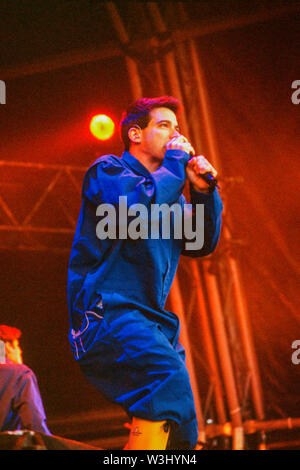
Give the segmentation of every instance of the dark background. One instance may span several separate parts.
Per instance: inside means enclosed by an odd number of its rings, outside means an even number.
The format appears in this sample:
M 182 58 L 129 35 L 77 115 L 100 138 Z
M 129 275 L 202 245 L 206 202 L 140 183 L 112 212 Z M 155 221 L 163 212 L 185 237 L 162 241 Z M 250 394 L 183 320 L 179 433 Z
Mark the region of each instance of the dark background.
M 225 197 L 232 217 L 233 236 L 244 241 L 246 247 L 238 251 L 261 374 L 268 417 L 299 416 L 300 367 L 291 363 L 292 341 L 300 339 L 299 292 L 299 180 L 300 106 L 292 103 L 292 82 L 300 79 L 299 51 L 300 47 L 299 8 L 267 20 L 202 36 L 197 39 L 197 45 L 204 69 L 224 176 L 241 176 L 244 182 L 233 186 Z M 46 72 L 6 79 L 5 72 L 24 64 L 38 63 L 51 56 L 87 48 L 102 49 L 117 37 L 102 2 L 80 1 L 44 1 L 0 2 L 0 79 L 5 79 L 7 87 L 7 105 L 0 105 L 0 161 L 87 166 L 99 155 L 109 153 L 121 154 L 122 148 L 118 133 L 107 143 L 96 142 L 88 133 L 89 118 L 96 112 L 104 112 L 118 121 L 123 110 L 132 99 L 124 56 L 120 56 Z M 21 328 L 24 360 L 37 374 L 48 418 L 81 410 L 100 408 L 108 405 L 84 380 L 70 352 L 67 338 L 68 318 L 66 299 L 67 266 L 72 239 L 68 238 L 64 253 L 30 251 L 11 249 L 1 249 L 0 294 L 0 322 Z M 299 4 L 295 2 L 204 2 L 185 2 L 188 15 L 197 24 L 254 14 L 262 9 L 267 13 L 276 9 Z M 121 2 L 118 6 L 132 39 L 150 37 L 152 33 L 149 21 L 141 28 L 144 10 L 143 2 Z M 28 181 L 22 193 L 9 191 L 9 186 L 16 182 L 11 171 L 8 178 L 1 173 L 0 196 L 20 213 L 31 197 L 35 182 Z M 163 1 L 160 7 L 169 28 L 173 25 Z M 148 76 L 148 95 L 153 96 L 153 84 Z M 71 201 L 78 213 L 80 199 Z M 1 224 L 6 219 L 1 212 Z

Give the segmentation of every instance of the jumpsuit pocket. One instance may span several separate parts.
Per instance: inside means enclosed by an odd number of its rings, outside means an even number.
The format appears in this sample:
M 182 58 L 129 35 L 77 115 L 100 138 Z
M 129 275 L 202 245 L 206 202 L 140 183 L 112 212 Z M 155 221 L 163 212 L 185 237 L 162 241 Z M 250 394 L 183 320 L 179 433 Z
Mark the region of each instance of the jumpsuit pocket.
M 104 312 L 102 300 L 101 295 L 86 312 L 85 311 L 82 317 L 80 325 L 78 329 L 71 329 L 69 336 L 71 348 L 76 359 L 80 359 L 93 345 L 97 339 L 99 333 L 103 326 Z

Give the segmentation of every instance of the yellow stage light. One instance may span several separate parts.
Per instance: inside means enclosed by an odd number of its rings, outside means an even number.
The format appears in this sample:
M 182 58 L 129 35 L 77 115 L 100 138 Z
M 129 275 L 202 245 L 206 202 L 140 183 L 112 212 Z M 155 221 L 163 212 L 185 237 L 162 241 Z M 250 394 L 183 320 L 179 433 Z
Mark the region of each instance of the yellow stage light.
M 90 130 L 93 136 L 98 139 L 101 140 L 107 140 L 111 138 L 114 133 L 115 127 L 115 125 L 112 119 L 108 116 L 103 114 L 93 116 L 90 122 Z

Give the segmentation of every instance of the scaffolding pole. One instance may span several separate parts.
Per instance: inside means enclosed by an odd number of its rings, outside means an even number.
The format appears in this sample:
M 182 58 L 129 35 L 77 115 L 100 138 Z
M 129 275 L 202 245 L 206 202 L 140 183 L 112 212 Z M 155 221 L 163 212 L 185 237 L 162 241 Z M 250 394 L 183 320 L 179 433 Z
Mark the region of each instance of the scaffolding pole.
M 227 421 L 226 414 L 226 405 L 224 400 L 224 396 L 222 382 L 220 375 L 217 357 L 210 324 L 208 311 L 205 300 L 202 286 L 203 284 L 199 271 L 199 266 L 195 258 L 191 263 L 192 270 L 191 272 L 192 278 L 196 286 L 197 298 L 197 305 L 198 315 L 195 315 L 195 322 L 199 324 L 203 334 L 203 343 L 205 354 L 209 368 L 210 384 L 213 388 L 215 399 L 217 417 L 219 423 L 224 425 Z
M 138 71 L 137 63 L 130 57 L 126 54 L 125 59 L 130 81 L 133 100 L 136 100 L 142 97 L 143 94 L 142 85 Z M 119 39 L 124 46 L 129 45 L 130 41 L 120 15 L 114 2 L 108 2 L 104 3 L 107 9 L 116 32 L 119 37 Z
M 233 426 L 233 447 L 236 451 L 244 448 L 244 436 L 243 432 L 241 407 L 239 401 L 235 376 L 227 336 L 219 290 L 215 275 L 209 271 L 210 261 L 203 261 L 203 274 L 207 292 L 209 305 L 212 318 L 213 327 L 219 354 L 219 358 L 229 411 Z M 203 95 L 205 91 L 203 80 L 199 81 L 199 74 L 200 70 L 198 58 L 196 54 L 196 48 L 193 40 L 189 40 L 186 45 L 191 61 L 191 65 L 189 72 L 193 77 L 200 104 L 200 109 L 203 104 Z M 195 143 L 201 148 L 202 144 L 199 129 L 194 125 L 195 133 Z M 187 20 L 186 14 L 182 3 L 178 1 L 177 6 L 181 18 Z M 179 48 L 180 55 L 183 56 L 182 45 Z M 210 145 L 214 145 L 214 139 L 211 139 Z M 207 112 L 208 107 L 206 107 L 203 113 Z
M 257 418 L 261 420 L 264 419 L 264 409 L 261 385 L 252 336 L 246 305 L 242 291 L 240 275 L 236 261 L 231 255 L 227 259 L 231 277 L 233 281 L 234 291 L 238 321 L 241 333 L 241 337 L 245 355 L 251 376 L 251 386 L 253 403 L 255 408 Z M 204 128 L 207 138 L 209 150 L 213 163 L 221 172 L 221 162 L 219 157 L 209 105 L 208 98 L 208 94 L 206 89 L 204 75 L 201 68 L 197 53 L 195 44 L 191 40 L 190 45 L 191 58 L 193 65 L 197 82 L 204 118 Z M 228 226 L 225 226 L 224 231 L 225 240 L 231 240 L 231 235 Z

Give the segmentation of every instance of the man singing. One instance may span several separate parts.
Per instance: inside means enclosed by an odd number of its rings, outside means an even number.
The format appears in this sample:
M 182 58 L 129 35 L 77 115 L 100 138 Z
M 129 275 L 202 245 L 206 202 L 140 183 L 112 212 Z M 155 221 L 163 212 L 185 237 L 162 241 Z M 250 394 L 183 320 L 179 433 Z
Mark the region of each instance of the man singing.
M 165 310 L 164 306 L 178 265 L 180 254 L 195 257 L 209 255 L 216 247 L 220 235 L 222 204 L 217 189 L 212 189 L 200 175 L 210 172 L 216 178 L 217 172 L 203 156 L 195 156 L 195 151 L 186 138 L 180 134 L 177 118 L 181 103 L 173 97 L 165 96 L 157 98 L 142 98 L 130 105 L 121 120 L 120 128 L 125 150 L 121 158 L 111 155 L 102 156 L 90 167 L 85 176 L 82 191 L 82 205 L 70 258 L 68 276 L 68 304 L 70 316 L 70 341 L 73 353 L 87 379 L 108 399 L 121 405 L 132 419 L 131 430 L 127 449 L 194 449 L 197 442 L 197 423 L 193 396 L 186 366 L 184 349 L 179 342 L 179 321 L 175 313 Z M 96 229 L 103 204 L 120 211 L 119 199 L 124 196 L 129 210 L 140 205 L 149 211 L 153 204 L 185 206 L 185 199 L 182 193 L 187 179 L 190 185 L 191 203 L 194 209 L 197 204 L 204 205 L 204 242 L 199 249 L 186 245 L 186 238 L 175 236 L 173 225 L 170 237 L 125 237 L 122 222 L 118 222 L 117 237 L 100 237 Z

